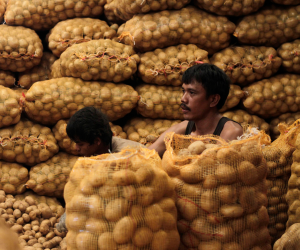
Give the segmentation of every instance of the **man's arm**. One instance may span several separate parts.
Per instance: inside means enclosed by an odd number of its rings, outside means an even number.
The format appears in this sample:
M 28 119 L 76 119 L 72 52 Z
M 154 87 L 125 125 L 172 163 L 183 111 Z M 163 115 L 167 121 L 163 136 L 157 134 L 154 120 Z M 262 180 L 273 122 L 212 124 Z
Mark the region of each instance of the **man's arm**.
M 221 138 L 227 141 L 230 141 L 235 140 L 240 136 L 243 134 L 243 128 L 238 124 L 234 122 L 230 121 L 226 122 L 222 131 L 220 135 Z
M 162 157 L 166 149 L 165 143 L 164 140 L 166 134 L 170 132 L 174 132 L 177 134 L 184 134 L 188 123 L 188 121 L 184 121 L 171 127 L 163 133 L 160 136 L 153 144 L 148 147 L 150 149 L 155 149 L 161 157 Z

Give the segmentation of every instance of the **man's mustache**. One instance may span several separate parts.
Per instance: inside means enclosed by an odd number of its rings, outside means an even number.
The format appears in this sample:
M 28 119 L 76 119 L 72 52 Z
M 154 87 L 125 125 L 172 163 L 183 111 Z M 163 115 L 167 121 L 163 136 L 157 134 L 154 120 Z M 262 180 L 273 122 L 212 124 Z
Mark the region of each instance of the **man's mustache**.
M 190 110 L 190 108 L 185 105 L 187 104 L 181 103 L 180 107 L 183 109 L 188 110 Z

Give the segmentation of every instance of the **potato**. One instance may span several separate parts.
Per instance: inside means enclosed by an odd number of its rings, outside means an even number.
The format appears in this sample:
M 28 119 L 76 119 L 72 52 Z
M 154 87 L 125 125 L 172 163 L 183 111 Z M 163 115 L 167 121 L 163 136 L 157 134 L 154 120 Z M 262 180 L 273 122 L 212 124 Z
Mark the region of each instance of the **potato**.
M 98 239 L 98 248 L 102 250 L 117 250 L 117 246 L 116 242 L 115 242 L 113 237 L 113 233 L 108 232 L 104 232 L 106 233 L 101 234 L 99 238 Z M 68 243 L 67 246 L 69 246 Z
M 135 232 L 137 224 L 135 220 L 132 218 L 128 216 L 127 217 L 123 217 L 123 218 L 119 220 L 114 228 L 113 232 L 114 240 L 119 244 L 123 244 L 128 243 L 133 236 Z
M 142 228 L 137 229 L 132 239 L 133 244 L 138 247 L 144 247 L 151 243 L 151 242 L 153 238 L 153 234 L 151 230 L 149 228 L 145 227 L 140 227 Z
M 253 185 L 260 181 L 258 175 L 257 169 L 256 168 L 253 164 L 248 161 L 242 161 L 239 165 L 237 169 L 240 180 L 246 185 L 252 186 Z
M 223 184 L 232 184 L 236 182 L 237 181 L 237 177 L 236 170 L 231 166 L 227 164 L 220 164 L 217 169 L 216 172 L 216 176 L 217 180 Z M 218 153 L 219 154 L 220 150 Z
M 224 205 L 220 208 L 221 214 L 225 217 L 233 218 L 237 218 L 243 215 L 244 211 L 244 210 L 241 205 L 237 204 L 233 205 Z
M 16 81 L 14 74 L 15 73 L 13 73 L 9 71 L 0 70 L 0 85 L 2 85 L 2 86 L 11 88 L 12 87 L 15 85 Z M 0 7 L 1 9 L 1 5 Z

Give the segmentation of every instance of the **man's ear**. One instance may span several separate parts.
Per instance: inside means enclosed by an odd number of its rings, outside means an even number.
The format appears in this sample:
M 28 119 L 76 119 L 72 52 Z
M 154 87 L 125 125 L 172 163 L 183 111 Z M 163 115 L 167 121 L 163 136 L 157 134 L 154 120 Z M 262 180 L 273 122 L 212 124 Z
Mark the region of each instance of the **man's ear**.
M 210 98 L 210 107 L 214 107 L 217 106 L 217 105 L 220 100 L 220 95 L 218 94 L 213 94 L 215 95 L 211 95 Z
M 100 138 L 96 138 L 95 140 L 95 144 L 99 146 L 101 143 L 101 139 Z

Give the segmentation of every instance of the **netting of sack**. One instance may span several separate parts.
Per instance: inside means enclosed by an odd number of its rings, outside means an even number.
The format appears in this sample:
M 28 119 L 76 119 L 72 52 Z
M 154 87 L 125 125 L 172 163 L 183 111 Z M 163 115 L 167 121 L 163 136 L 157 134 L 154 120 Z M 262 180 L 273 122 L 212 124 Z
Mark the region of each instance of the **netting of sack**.
M 284 71 L 295 73 L 300 73 L 300 39 L 298 39 L 291 42 L 285 43 L 280 46 L 277 50 L 278 54 L 278 56 L 282 58 L 282 67 L 286 70 Z
M 117 16 L 116 16 L 114 12 L 115 6 L 111 4 L 114 1 L 112 0 L 107 0 L 106 4 L 104 6 L 104 15 L 106 18 L 109 24 L 121 24 L 125 22 L 125 21 L 120 18 Z
M 290 6 L 286 7 L 282 6 L 268 5 L 254 14 L 243 17 L 239 23 L 238 23 L 234 34 L 240 42 L 245 44 L 262 45 L 268 46 L 277 47 L 284 43 L 289 41 L 294 40 L 300 37 L 300 24 L 297 18 L 295 18 L 300 12 L 300 6 Z
M 233 84 L 231 84 L 230 87 L 229 93 L 225 103 L 223 107 L 218 111 L 223 112 L 224 112 L 238 105 L 243 98 L 244 98 L 246 93 L 242 90 L 240 86 Z
M 139 117 L 135 117 L 131 119 L 127 121 L 127 122 L 123 128 L 127 135 L 129 140 L 135 141 L 140 143 L 148 147 L 156 141 L 160 135 L 172 126 L 178 124 L 182 121 L 181 120 L 177 120 L 157 119 L 143 118 Z
M 228 143 L 219 137 L 213 136 L 194 137 L 168 133 L 165 140 L 167 150 L 163 156 L 162 165 L 175 184 L 176 196 L 176 203 L 179 218 L 177 222 L 179 232 L 181 236 L 181 249 L 271 249 L 269 232 L 267 228 L 269 220 L 266 207 L 267 203 L 266 184 L 267 165 L 262 155 L 261 144 L 268 138 L 262 131 L 257 134 L 249 134 L 243 139 Z
M 60 55 L 60 70 L 61 75 L 66 76 L 78 77 L 84 80 L 98 80 L 111 81 L 117 83 L 130 78 L 137 70 L 137 65 L 141 60 L 134 50 L 132 46 L 125 45 L 108 39 L 100 39 L 73 45 L 67 49 Z
M 108 26 L 106 22 L 98 19 L 86 18 L 75 18 L 63 21 L 62 21 L 55 25 L 51 30 L 48 35 L 49 49 L 58 57 L 69 47 L 73 45 L 92 40 L 105 39 L 113 39 L 116 35 L 116 30 L 115 30 Z
M 233 16 L 244 16 L 249 14 L 255 12 L 263 6 L 265 2 L 265 0 L 252 1 L 250 2 L 246 0 L 242 0 L 226 1 L 221 1 L 213 0 L 209 1 L 201 0 L 196 0 L 195 3 L 199 8 L 204 9 L 210 12 L 214 13 L 218 15 Z
M 0 42 L 1 46 L 0 55 L 0 68 L 3 70 L 7 70 L 15 72 L 22 72 L 26 70 L 32 68 L 40 63 L 43 53 L 43 46 L 41 41 L 39 37 L 36 32 L 30 29 L 21 26 L 15 27 L 10 26 L 6 25 L 0 25 L 0 35 L 1 39 Z
M 51 72 L 50 75 L 50 79 L 57 78 L 59 78 L 63 77 L 61 73 L 61 64 L 60 59 L 57 59 L 52 65 L 50 68 Z
M 64 197 L 66 202 L 66 223 L 68 230 L 66 240 L 68 249 L 102 249 L 106 250 L 121 249 L 166 250 L 178 249 L 180 239 L 177 229 L 177 212 L 174 198 L 175 190 L 171 180 L 161 166 L 161 159 L 154 150 L 140 148 L 124 149 L 119 153 L 101 155 L 89 158 L 79 158 L 71 172 L 69 181 L 65 187 Z
M 264 79 L 260 81 L 253 83 L 248 86 L 243 88 L 243 91 L 247 93 L 246 97 L 243 101 L 243 105 L 249 113 L 257 115 L 263 118 L 268 118 L 277 117 L 283 114 L 290 112 L 295 112 L 299 111 L 300 107 L 300 91 L 300 80 L 297 74 L 279 74 L 268 79 Z
M 17 124 L 0 130 L 0 159 L 9 162 L 14 162 L 24 164 L 31 166 L 41 162 L 46 161 L 58 152 L 59 148 L 50 128 L 35 123 L 31 121 L 25 120 L 21 120 Z
M 38 195 L 43 195 L 56 197 L 61 198 L 63 197 L 64 188 L 69 178 L 69 175 L 78 157 L 62 152 L 60 152 L 47 161 L 36 165 L 30 169 L 29 174 L 29 179 L 26 183 L 26 188 L 31 189 Z
M 300 1 L 298 0 L 272 0 L 270 1 L 278 4 L 287 5 L 296 5 L 300 4 Z
M 126 44 L 131 45 L 138 50 L 142 52 L 151 51 L 155 49 L 181 44 L 195 44 L 200 48 L 206 50 L 210 55 L 221 49 L 228 47 L 230 42 L 230 35 L 235 31 L 235 24 L 231 22 L 225 17 L 212 15 L 197 8 L 192 6 L 189 6 L 180 10 L 163 11 L 154 13 L 136 15 L 120 27 L 118 31 L 119 39 Z
M 282 62 L 281 58 L 277 56 L 277 53 L 275 49 L 271 47 L 259 46 L 260 47 L 248 46 L 240 46 L 238 47 L 230 47 L 216 53 L 210 58 L 211 63 L 217 66 L 225 72 L 230 78 L 233 84 L 237 84 L 241 86 L 246 86 L 253 82 L 260 80 L 264 78 L 268 78 L 275 74 L 278 70 Z
M 106 82 L 89 82 L 83 81 L 79 78 L 58 78 L 38 82 L 33 85 L 27 92 L 25 95 L 25 112 L 31 119 L 45 125 L 53 125 L 62 119 L 68 119 L 79 109 L 89 106 L 93 106 L 99 109 L 108 116 L 109 120 L 112 121 L 122 118 L 132 110 L 136 106 L 138 99 L 138 94 L 131 86 L 119 83 L 117 84 Z
M 25 186 L 26 181 L 27 183 L 28 177 L 28 169 L 19 164 L 15 163 L 11 163 L 0 161 L 0 190 L 3 190 L 5 193 L 14 195 L 24 193 L 26 189 Z
M 19 78 L 18 85 L 22 88 L 29 89 L 32 85 L 32 84 L 36 82 L 50 79 L 51 69 L 52 64 L 56 61 L 57 58 L 51 53 L 47 52 L 44 52 L 43 56 L 39 65 L 29 70 L 24 71 L 26 72 L 19 73 Z
M 16 81 L 14 73 L 9 71 L 0 70 L 0 85 L 4 86 L 5 87 L 13 87 L 15 85 Z
M 191 44 L 187 45 L 180 44 L 182 45 L 172 46 L 165 49 L 157 49 L 152 52 L 147 52 L 140 55 L 141 62 L 138 67 L 138 74 L 145 83 L 148 83 L 160 85 L 165 85 L 182 86 L 182 76 L 184 72 L 190 67 L 197 64 L 205 63 L 209 63 L 208 52 L 204 50 L 200 49 L 195 45 Z
M 19 101 L 21 97 L 21 104 L 24 99 L 24 97 L 27 91 L 27 89 L 24 89 L 17 86 L 13 87 L 15 88 L 11 88 L 18 96 Z
M 282 236 L 281 238 L 276 241 L 274 245 L 273 250 L 295 250 L 299 249 L 300 241 L 299 237 L 300 231 L 300 223 L 296 223 L 288 229 L 287 230 Z
M 167 1 L 151 1 L 147 0 L 143 1 L 141 0 L 137 1 L 133 0 L 112 0 L 111 2 L 107 4 L 106 9 L 113 11 L 115 15 L 121 19 L 126 21 L 131 19 L 135 14 L 144 14 L 150 12 L 154 12 L 166 10 L 177 10 L 181 9 L 188 4 L 191 0 L 187 0 Z
M 48 30 L 55 26 L 54 25 L 63 20 L 71 18 L 80 17 L 99 17 L 103 12 L 103 7 L 106 2 L 105 0 L 29 0 L 25 1 L 15 0 L 8 0 L 7 7 L 4 18 L 6 23 L 9 25 L 15 25 L 28 27 L 34 30 Z
M 7 250 L 22 250 L 22 249 L 19 244 L 18 239 L 18 235 L 9 228 L 6 224 L 4 220 L 0 219 L 0 249 Z M 0 2 L 0 8 L 1 6 L 1 0 Z M 4 0 L 2 1 L 6 2 Z
M 228 111 L 222 114 L 223 116 L 233 120 L 239 123 L 245 128 L 246 128 L 249 126 L 259 128 L 257 129 L 262 130 L 267 134 L 269 134 L 270 126 L 265 120 L 255 115 L 252 115 L 243 110 L 237 109 L 239 110 L 234 110 Z

